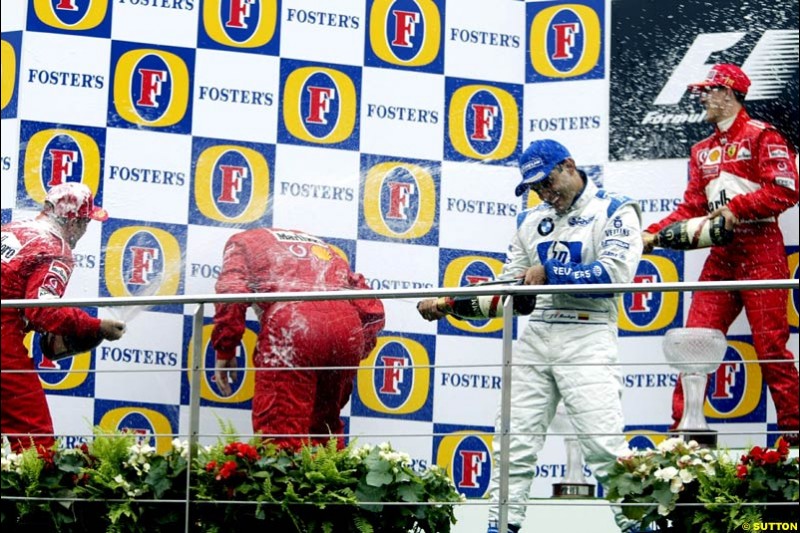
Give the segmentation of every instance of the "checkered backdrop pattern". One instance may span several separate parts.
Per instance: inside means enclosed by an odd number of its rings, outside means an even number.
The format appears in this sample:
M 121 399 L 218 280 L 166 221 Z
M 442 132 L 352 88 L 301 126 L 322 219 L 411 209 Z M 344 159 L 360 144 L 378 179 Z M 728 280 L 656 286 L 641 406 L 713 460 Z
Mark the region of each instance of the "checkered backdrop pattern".
M 519 149 L 535 138 L 554 137 L 567 145 L 595 182 L 640 200 L 647 224 L 671 210 L 682 194 L 686 178 L 686 160 L 609 161 L 610 1 L 484 3 L 478 0 L 338 0 L 322 4 L 305 0 L 14 0 L 2 3 L 2 221 L 34 216 L 49 186 L 65 181 L 87 182 L 112 219 L 91 226 L 75 250 L 77 264 L 67 297 L 213 294 L 225 240 L 236 231 L 260 225 L 299 229 L 321 236 L 337 246 L 374 289 L 433 288 L 490 279 L 499 272 L 518 212 L 535 204 L 536 197 L 514 197 Z M 389 440 L 409 453 L 419 468 L 437 464 L 449 468 L 460 489 L 470 497 L 484 497 L 492 466 L 489 451 L 500 386 L 501 325 L 498 321 L 428 323 L 416 316 L 414 300 L 386 300 L 387 326 L 366 364 L 381 368 L 360 371 L 352 400 L 343 412 L 348 430 L 362 442 Z M 67 446 L 79 442 L 98 423 L 156 433 L 188 433 L 188 377 L 183 370 L 199 355 L 213 368 L 213 352 L 208 345 L 213 308 L 207 305 L 203 355 L 191 352 L 191 305 L 97 310 L 97 314 L 128 320 L 127 336 L 69 360 L 51 363 L 34 353 L 39 368 L 58 366 L 64 372 L 42 375 L 58 432 Z M 623 367 L 625 413 L 632 445 L 645 446 L 664 438 L 675 371 L 662 363 L 662 334 L 683 324 L 688 295 L 643 293 L 621 297 L 620 342 Z M 716 410 L 715 427 L 763 430 L 774 427 L 774 411 L 756 368 L 736 363 L 755 356 L 745 320 L 733 327 L 727 359 L 736 372 Z M 207 372 L 203 377 L 201 434 L 219 434 L 218 416 L 248 434 L 254 377 L 247 375 L 231 397 L 222 397 Z M 637 282 L 695 280 L 705 253 L 660 251 L 643 259 Z M 562 476 L 565 458 L 560 438 L 550 438 L 540 457 L 534 494 L 549 495 L 551 483 Z M 798 267 L 797 211 L 783 217 L 795 278 Z M 251 352 L 258 326 L 254 316 L 242 347 Z M 797 347 L 797 294 L 788 309 Z

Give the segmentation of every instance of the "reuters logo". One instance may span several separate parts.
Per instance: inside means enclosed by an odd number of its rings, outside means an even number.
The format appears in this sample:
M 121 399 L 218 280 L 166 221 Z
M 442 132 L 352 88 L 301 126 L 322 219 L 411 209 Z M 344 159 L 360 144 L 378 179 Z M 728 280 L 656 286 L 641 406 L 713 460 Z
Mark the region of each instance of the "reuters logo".
M 189 70 L 185 61 L 177 54 L 163 50 L 149 49 L 134 49 L 122 53 L 117 61 L 114 74 L 113 105 L 119 118 L 130 124 L 158 128 L 165 128 L 179 125 L 186 119 L 190 95 L 190 83 Z M 116 125 L 113 119 L 110 125 Z M 187 125 L 181 129 L 188 129 Z
M 357 382 L 358 397 L 365 407 L 375 412 L 396 415 L 414 415 L 430 405 L 431 373 L 430 365 L 431 361 L 425 346 L 413 339 L 393 336 L 379 337 L 376 346 L 367 358 L 361 364 L 370 368 L 358 369 Z M 430 420 L 430 412 L 426 416 Z
M 106 247 L 105 282 L 109 295 L 115 297 L 126 297 L 144 293 L 155 295 L 175 295 L 179 293 L 182 267 L 182 253 L 180 244 L 174 235 L 163 229 L 145 226 L 128 226 L 115 229 L 108 239 Z
M 604 66 L 601 60 L 602 48 L 603 24 L 598 13 L 602 13 L 603 7 L 602 2 L 587 2 L 587 4 L 561 4 L 540 9 L 537 4 L 528 4 L 529 13 L 533 13 L 529 34 L 529 68 L 528 81 L 540 81 L 549 79 L 584 78 L 602 78 Z
M 372 52 L 378 60 L 395 66 L 410 67 L 423 67 L 434 63 L 440 55 L 441 45 L 441 18 L 439 7 L 432 0 L 417 0 L 402 4 L 393 0 L 378 0 L 372 3 L 369 15 L 369 39 Z
M 197 159 L 194 184 L 194 198 L 196 206 L 202 216 L 215 221 L 233 224 L 245 224 L 262 221 L 270 201 L 270 165 L 264 155 L 249 147 L 223 144 L 208 147 L 202 150 Z
M 368 228 L 382 237 L 410 241 L 423 239 L 430 234 L 434 226 L 436 214 L 437 185 L 431 170 L 415 163 L 399 161 L 388 161 L 375 164 L 367 170 L 364 184 L 363 201 L 364 217 Z
M 203 2 L 203 11 L 202 15 L 203 27 L 209 38 L 222 46 L 243 49 L 254 49 L 261 48 L 270 43 L 275 35 L 278 21 L 278 3 L 273 0 L 260 1 L 246 0 L 208 0 Z
M 516 97 L 509 91 L 493 86 L 476 84 L 463 86 L 454 90 L 449 100 L 448 121 L 448 129 L 449 141 L 456 152 L 467 158 L 486 161 L 502 161 L 514 155 L 519 143 L 519 108 Z
M 24 165 L 24 179 L 25 189 L 32 200 L 39 204 L 43 203 L 48 190 L 54 186 L 71 181 L 78 181 L 84 183 L 96 194 L 99 188 L 101 160 L 100 150 L 89 129 L 87 133 L 71 129 L 54 128 L 41 130 L 31 135 L 25 148 Z
M 32 0 L 35 15 L 43 24 L 60 30 L 71 31 L 84 31 L 94 29 L 103 23 L 108 13 L 108 0 L 89 0 L 85 1 L 75 0 Z

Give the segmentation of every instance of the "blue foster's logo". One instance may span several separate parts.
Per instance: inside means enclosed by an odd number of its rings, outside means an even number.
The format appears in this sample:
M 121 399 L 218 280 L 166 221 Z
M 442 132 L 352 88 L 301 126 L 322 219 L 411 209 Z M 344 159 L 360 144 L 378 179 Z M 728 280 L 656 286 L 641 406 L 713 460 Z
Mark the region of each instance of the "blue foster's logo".
M 441 9 L 438 3 L 432 0 L 377 0 L 369 7 L 368 18 L 369 31 L 365 59 L 366 66 L 402 68 L 435 73 L 443 73 L 443 49 L 442 45 L 443 31 Z
M 233 49 L 239 52 L 249 52 L 272 55 L 277 54 L 279 42 L 278 33 L 280 22 L 280 2 L 276 0 L 204 0 L 197 44 L 202 48 L 213 48 L 227 50 Z
M 667 329 L 679 326 L 683 315 L 681 293 L 672 292 L 646 292 L 624 293 L 618 300 L 620 336 L 645 335 L 663 335 Z M 659 250 L 643 256 L 637 268 L 634 282 L 644 284 L 651 283 L 676 282 L 680 280 L 683 267 L 684 256 L 681 252 L 666 250 Z M 606 237 L 613 241 L 613 237 Z
M 448 472 L 458 492 L 469 498 L 481 498 L 486 495 L 491 477 L 492 467 L 492 434 L 488 432 L 479 432 L 472 430 L 456 430 L 442 437 L 437 437 L 437 441 L 434 446 L 436 450 L 436 464 Z M 436 426 L 435 431 L 440 432 L 447 431 L 447 426 Z

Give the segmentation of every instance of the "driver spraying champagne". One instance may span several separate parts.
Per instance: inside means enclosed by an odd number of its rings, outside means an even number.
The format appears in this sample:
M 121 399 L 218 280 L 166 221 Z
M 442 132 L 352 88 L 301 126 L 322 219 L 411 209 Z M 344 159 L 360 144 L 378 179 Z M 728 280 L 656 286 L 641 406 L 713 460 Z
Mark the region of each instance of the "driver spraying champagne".
M 40 378 L 34 371 L 34 362 L 24 344 L 25 335 L 32 330 L 39 332 L 43 355 L 57 359 L 91 349 L 104 340 L 117 340 L 124 334 L 125 324 L 118 320 L 94 318 L 79 308 L 65 307 L 3 308 L 1 316 L 2 330 L 2 369 L 26 372 L 4 374 L 2 378 L 2 431 L 15 451 L 30 447 L 51 448 L 55 443 L 52 419 Z M 85 184 L 69 182 L 52 187 L 47 193 L 42 211 L 35 219 L 10 222 L 2 227 L 2 299 L 57 299 L 63 296 L 74 268 L 73 249 L 84 234 L 91 220 L 104 221 L 109 217 L 105 209 L 95 205 L 92 191 Z

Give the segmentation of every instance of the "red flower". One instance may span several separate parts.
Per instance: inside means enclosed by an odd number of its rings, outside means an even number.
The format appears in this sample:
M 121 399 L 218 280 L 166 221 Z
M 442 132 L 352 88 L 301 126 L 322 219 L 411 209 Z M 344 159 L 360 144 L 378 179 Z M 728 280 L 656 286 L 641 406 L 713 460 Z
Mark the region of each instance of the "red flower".
M 239 442 L 228 443 L 224 449 L 224 453 L 227 455 L 234 455 L 239 458 L 255 461 L 259 459 L 260 457 L 256 448 L 248 444 Z
M 747 466 L 741 464 L 736 466 L 736 474 L 737 478 L 742 479 L 743 479 L 747 476 L 748 472 L 748 470 Z
M 216 469 L 217 463 L 217 462 L 213 460 L 209 462 L 205 465 L 205 470 L 210 473 Z
M 763 455 L 763 460 L 764 464 L 778 464 L 781 460 L 781 456 L 778 451 L 770 450 Z
M 217 481 L 230 478 L 237 470 L 237 465 L 235 461 L 228 461 L 223 464 L 216 477 Z
M 782 459 L 784 460 L 789 456 L 790 446 L 787 440 L 786 441 L 783 437 L 779 437 L 776 442 L 776 448 Z

